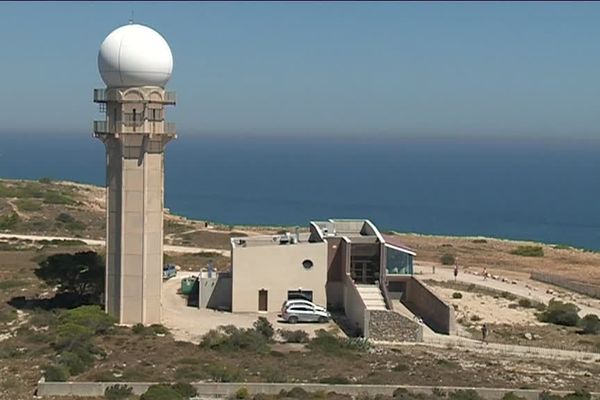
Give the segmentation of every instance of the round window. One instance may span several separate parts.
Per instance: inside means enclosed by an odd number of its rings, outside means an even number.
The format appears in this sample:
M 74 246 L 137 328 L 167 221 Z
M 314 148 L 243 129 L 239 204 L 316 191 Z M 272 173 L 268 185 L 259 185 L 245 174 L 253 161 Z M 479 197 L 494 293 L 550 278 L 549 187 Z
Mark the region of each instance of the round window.
M 303 261 L 302 264 L 305 269 L 309 269 L 313 267 L 313 262 L 311 260 L 307 259 Z

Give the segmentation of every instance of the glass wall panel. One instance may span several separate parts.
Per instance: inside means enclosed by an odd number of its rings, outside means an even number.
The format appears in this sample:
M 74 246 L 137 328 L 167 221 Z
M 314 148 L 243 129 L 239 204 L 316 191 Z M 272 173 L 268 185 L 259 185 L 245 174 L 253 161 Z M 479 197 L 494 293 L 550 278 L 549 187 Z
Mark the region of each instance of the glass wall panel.
M 388 246 L 386 246 L 386 267 L 388 275 L 413 275 L 413 256 L 410 254 L 402 252 Z

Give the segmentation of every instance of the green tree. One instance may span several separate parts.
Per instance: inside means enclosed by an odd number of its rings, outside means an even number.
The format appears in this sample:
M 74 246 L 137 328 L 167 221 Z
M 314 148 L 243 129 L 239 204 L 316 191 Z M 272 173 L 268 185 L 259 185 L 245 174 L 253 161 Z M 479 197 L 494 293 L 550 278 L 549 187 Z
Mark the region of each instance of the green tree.
M 50 256 L 45 260 L 41 262 L 34 272 L 36 276 L 47 284 L 58 287 L 59 291 L 63 293 L 72 293 L 81 296 L 90 296 L 95 299 L 98 299 L 104 290 L 104 259 L 94 251 L 86 251 L 73 254 L 67 253 L 56 254 Z

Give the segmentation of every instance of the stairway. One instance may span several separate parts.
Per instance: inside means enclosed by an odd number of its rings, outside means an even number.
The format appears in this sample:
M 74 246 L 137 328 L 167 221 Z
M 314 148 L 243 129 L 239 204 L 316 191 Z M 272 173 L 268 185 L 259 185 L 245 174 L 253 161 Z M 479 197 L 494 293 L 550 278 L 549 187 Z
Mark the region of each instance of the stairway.
M 367 310 L 387 310 L 385 303 L 384 298 L 379 287 L 375 285 L 357 284 L 356 283 L 356 287 L 365 305 Z

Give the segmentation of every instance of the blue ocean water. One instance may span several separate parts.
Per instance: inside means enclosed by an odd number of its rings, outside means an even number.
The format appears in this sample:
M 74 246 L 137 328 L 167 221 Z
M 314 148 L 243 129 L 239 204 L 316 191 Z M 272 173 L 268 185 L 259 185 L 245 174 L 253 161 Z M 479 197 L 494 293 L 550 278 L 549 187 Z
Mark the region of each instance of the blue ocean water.
M 301 138 L 188 137 L 181 135 L 167 149 L 166 163 L 165 204 L 172 212 L 190 217 L 234 224 L 306 225 L 310 219 L 337 218 L 369 218 L 381 228 L 410 232 L 457 235 L 479 235 L 567 244 L 592 249 L 600 249 L 600 161 L 598 140 L 529 140 L 469 139 Z M 0 140 L 0 177 L 36 179 L 45 176 L 100 185 L 104 184 L 104 146 L 89 135 L 76 136 L 56 135 L 1 135 Z

